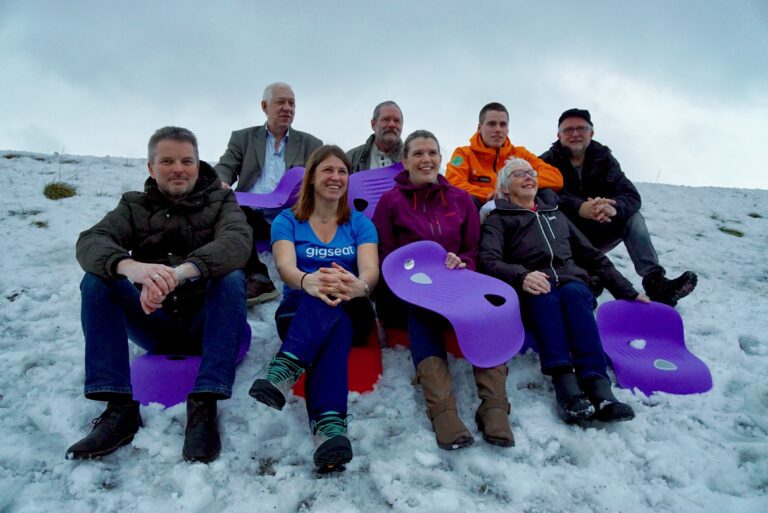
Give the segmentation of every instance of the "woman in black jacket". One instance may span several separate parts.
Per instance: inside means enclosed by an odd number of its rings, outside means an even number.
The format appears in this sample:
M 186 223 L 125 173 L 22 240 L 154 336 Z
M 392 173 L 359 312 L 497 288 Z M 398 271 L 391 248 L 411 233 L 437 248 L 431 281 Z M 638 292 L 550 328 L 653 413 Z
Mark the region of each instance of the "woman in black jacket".
M 613 396 L 606 370 L 606 362 L 592 309 L 594 298 L 586 284 L 589 275 L 597 276 L 617 299 L 634 299 L 648 303 L 648 298 L 634 289 L 630 282 L 617 271 L 608 258 L 590 245 L 588 241 L 557 207 L 556 197 L 548 190 L 537 198 L 537 175 L 528 162 L 521 159 L 510 159 L 498 174 L 496 207 L 482 226 L 479 259 L 480 269 L 514 286 L 519 294 L 524 320 L 536 337 L 539 347 L 542 372 L 552 377 L 559 413 L 567 423 L 592 417 L 606 422 L 632 419 L 635 414 L 630 406 L 620 402 Z

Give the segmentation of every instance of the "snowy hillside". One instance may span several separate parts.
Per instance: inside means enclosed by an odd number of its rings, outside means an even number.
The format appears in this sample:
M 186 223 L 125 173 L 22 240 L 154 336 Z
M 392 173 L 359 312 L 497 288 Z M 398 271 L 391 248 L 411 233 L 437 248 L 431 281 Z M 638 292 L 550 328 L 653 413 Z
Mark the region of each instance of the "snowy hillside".
M 312 448 L 303 400 L 293 397 L 282 413 L 269 409 L 249 398 L 247 388 L 279 345 L 272 319 L 277 301 L 248 311 L 254 334 L 252 349 L 238 371 L 233 400 L 219 403 L 223 450 L 219 459 L 210 465 L 185 463 L 180 457 L 185 419 L 184 404 L 165 410 L 157 405 L 141 409 L 145 424 L 132 444 L 99 461 L 66 461 L 65 448 L 86 434 L 103 405 L 82 397 L 84 344 L 79 319 L 79 282 L 83 273 L 74 259 L 75 238 L 115 206 L 122 192 L 140 189 L 147 174 L 145 160 L 29 154 L 0 151 L 0 369 L 0 512 L 358 512 L 591 512 L 758 513 L 768 509 L 768 191 L 702 188 L 639 184 L 647 220 L 663 265 L 674 275 L 689 268 L 699 273 L 699 286 L 692 296 L 680 302 L 688 347 L 711 367 L 714 389 L 702 396 L 635 395 L 620 389 L 616 392 L 638 412 L 633 422 L 585 429 L 563 424 L 556 415 L 551 385 L 539 372 L 536 355 L 517 356 L 511 363 L 508 384 L 517 446 L 508 450 L 487 445 L 477 433 L 474 447 L 451 453 L 436 448 L 420 391 L 410 385 L 413 369 L 407 350 L 384 350 L 384 373 L 374 393 L 350 397 L 350 430 L 355 456 L 346 473 L 319 480 L 312 472 Z M 476 434 L 473 418 L 477 404 L 470 366 L 464 361 L 451 361 L 461 416 Z M 59 178 L 77 187 L 77 197 L 52 202 L 42 195 L 44 185 Z M 639 288 L 640 284 L 622 247 L 609 256 Z

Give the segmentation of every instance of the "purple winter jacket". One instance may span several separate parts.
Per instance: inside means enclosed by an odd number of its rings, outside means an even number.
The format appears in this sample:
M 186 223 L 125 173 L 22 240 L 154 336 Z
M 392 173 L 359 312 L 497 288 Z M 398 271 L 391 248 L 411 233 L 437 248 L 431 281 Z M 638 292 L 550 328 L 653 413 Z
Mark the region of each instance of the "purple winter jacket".
M 379 256 L 381 261 L 394 250 L 409 243 L 422 240 L 430 240 L 440 243 L 446 251 L 455 253 L 473 271 L 476 267 L 480 228 L 478 211 L 468 193 L 451 185 L 443 176 L 437 175 L 438 183 L 415 185 L 410 181 L 407 169 L 395 177 L 396 187 L 382 195 L 374 212 L 373 221 L 379 235 Z

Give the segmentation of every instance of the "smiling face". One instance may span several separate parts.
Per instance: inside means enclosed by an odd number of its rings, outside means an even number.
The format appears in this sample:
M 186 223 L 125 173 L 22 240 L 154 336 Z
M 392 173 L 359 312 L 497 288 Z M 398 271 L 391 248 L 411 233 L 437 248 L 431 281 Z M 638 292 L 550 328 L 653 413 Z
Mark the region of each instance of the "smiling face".
M 172 200 L 178 200 L 193 190 L 199 174 L 199 163 L 195 155 L 194 147 L 191 142 L 162 139 L 155 145 L 153 161 L 147 163 L 150 175 L 156 182 L 161 193 Z
M 589 123 L 584 119 L 580 117 L 568 117 L 562 121 L 558 129 L 558 138 L 561 144 L 569 150 L 572 155 L 579 155 L 584 153 L 591 142 L 594 132 Z
M 316 202 L 321 201 L 332 202 L 340 200 L 344 195 L 347 189 L 349 173 L 347 167 L 341 159 L 334 155 L 331 155 L 319 163 L 315 170 L 312 183 Z
M 506 186 L 502 191 L 507 194 L 512 202 L 523 207 L 528 207 L 532 206 L 538 187 L 536 173 L 528 162 L 521 162 L 512 168 L 507 181 Z
M 429 138 L 417 137 L 410 141 L 407 150 L 407 155 L 404 156 L 403 163 L 409 174 L 410 179 L 413 184 L 417 185 L 437 182 L 437 176 L 440 168 L 441 158 L 437 141 Z
M 508 114 L 502 111 L 488 110 L 484 115 L 483 121 L 478 124 L 478 130 L 485 145 L 492 148 L 500 148 L 504 143 L 509 133 L 508 120 Z
M 271 132 L 276 133 L 285 133 L 291 125 L 295 114 L 295 97 L 291 88 L 280 85 L 273 88 L 270 100 L 261 102 L 262 109 L 267 116 L 267 124 Z

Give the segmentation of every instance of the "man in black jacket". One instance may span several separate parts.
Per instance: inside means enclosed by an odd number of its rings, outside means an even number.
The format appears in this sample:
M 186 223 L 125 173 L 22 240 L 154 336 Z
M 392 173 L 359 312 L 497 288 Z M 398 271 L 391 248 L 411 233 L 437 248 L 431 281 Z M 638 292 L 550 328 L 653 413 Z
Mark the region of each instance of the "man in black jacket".
M 82 300 L 81 317 L 85 341 L 85 396 L 90 399 L 109 402 L 90 434 L 69 448 L 67 458 L 85 459 L 103 456 L 130 442 L 142 424 L 138 402 L 133 400 L 129 362 L 128 338 L 151 353 L 202 354 L 199 373 L 187 401 L 187 419 L 183 455 L 187 461 L 210 462 L 218 456 L 221 444 L 216 421 L 216 400 L 230 398 L 234 377 L 239 341 L 246 327 L 245 278 L 242 269 L 251 251 L 251 232 L 231 190 L 223 189 L 211 165 L 199 161 L 196 137 L 188 130 L 176 127 L 161 128 L 149 139 L 149 175 L 143 192 L 124 193 L 117 207 L 91 228 L 81 233 L 77 243 L 76 258 L 86 273 L 81 283 Z
M 560 194 L 559 207 L 586 236 L 594 246 L 606 253 L 623 241 L 637 272 L 643 279 L 643 286 L 648 296 L 653 300 L 673 306 L 695 288 L 697 281 L 696 273 L 687 271 L 671 281 L 665 277 L 665 269 L 660 265 L 643 217 L 640 212 L 641 198 L 636 188 L 625 175 L 608 147 L 592 140 L 594 132 L 590 114 L 587 110 L 574 108 L 563 112 L 558 121 L 558 140 L 539 158 L 559 169 L 563 176 L 564 186 Z

